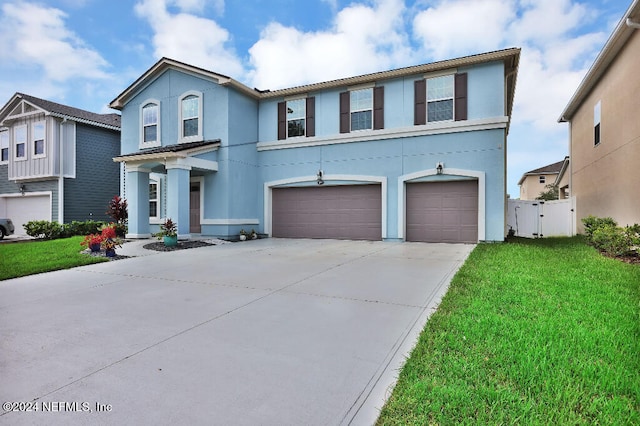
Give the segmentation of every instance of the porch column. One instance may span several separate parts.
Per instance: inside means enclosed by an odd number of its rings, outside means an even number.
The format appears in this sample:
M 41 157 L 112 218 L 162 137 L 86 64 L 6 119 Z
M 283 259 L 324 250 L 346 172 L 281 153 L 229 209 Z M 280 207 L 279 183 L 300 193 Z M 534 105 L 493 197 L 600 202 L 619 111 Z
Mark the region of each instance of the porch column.
M 126 191 L 128 207 L 128 231 L 125 238 L 148 238 L 151 236 L 149 228 L 149 176 L 150 170 L 142 167 L 127 164 L 126 169 L 127 173 L 126 178 Z
M 166 163 L 167 177 L 167 218 L 171 218 L 177 224 L 178 230 L 178 239 L 187 239 L 191 237 L 190 232 L 190 173 L 191 167 L 183 164 L 171 163 Z

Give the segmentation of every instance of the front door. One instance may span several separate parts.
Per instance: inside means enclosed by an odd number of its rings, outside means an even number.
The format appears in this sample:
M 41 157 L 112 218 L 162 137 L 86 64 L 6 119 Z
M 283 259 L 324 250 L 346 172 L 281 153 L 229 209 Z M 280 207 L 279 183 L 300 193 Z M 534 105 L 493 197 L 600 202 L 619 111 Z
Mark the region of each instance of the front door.
M 200 213 L 200 182 L 191 182 L 190 187 L 190 233 L 201 234 Z

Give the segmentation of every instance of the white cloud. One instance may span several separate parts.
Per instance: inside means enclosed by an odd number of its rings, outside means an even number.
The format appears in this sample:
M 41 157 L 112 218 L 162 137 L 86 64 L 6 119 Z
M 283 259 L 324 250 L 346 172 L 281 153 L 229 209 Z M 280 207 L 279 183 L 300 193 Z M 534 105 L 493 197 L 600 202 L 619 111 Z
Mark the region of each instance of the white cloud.
M 135 5 L 135 11 L 138 16 L 148 21 L 154 33 L 153 37 L 154 55 L 159 58 L 165 56 L 237 78 L 243 75 L 243 68 L 241 62 L 231 47 L 227 46 L 230 40 L 229 32 L 214 21 L 188 13 L 205 6 L 202 1 L 192 0 L 142 0 Z M 173 14 L 168 10 L 169 6 L 177 6 L 181 12 Z M 215 4 L 224 6 L 223 2 L 219 1 Z
M 410 60 L 412 53 L 404 31 L 402 15 L 405 9 L 404 2 L 400 0 L 379 0 L 371 7 L 360 4 L 353 4 L 338 12 L 330 29 L 316 32 L 305 32 L 273 22 L 262 31 L 260 40 L 249 49 L 252 70 L 248 75 L 254 87 L 273 89 L 314 82 L 323 81 L 391 68 L 400 64 L 406 65 Z
M 97 51 L 88 46 L 72 31 L 67 28 L 65 21 L 67 15 L 59 9 L 51 8 L 28 2 L 6 3 L 1 8 L 2 14 L 0 18 L 0 44 L 4 47 L 0 52 L 0 60 L 28 67 L 36 67 L 44 70 L 44 79 L 59 82 L 79 78 L 103 79 L 109 77 L 105 70 L 109 64 Z

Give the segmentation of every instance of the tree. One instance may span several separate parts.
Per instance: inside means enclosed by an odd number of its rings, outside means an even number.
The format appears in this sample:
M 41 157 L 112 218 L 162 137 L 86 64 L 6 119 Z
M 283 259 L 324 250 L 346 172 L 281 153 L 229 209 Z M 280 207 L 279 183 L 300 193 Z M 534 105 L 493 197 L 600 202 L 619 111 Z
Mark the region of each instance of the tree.
M 559 189 L 558 185 L 551 184 L 547 184 L 546 186 L 545 184 L 545 190 L 540 193 L 538 197 L 536 197 L 536 200 L 546 200 L 544 201 L 558 200 L 559 198 Z

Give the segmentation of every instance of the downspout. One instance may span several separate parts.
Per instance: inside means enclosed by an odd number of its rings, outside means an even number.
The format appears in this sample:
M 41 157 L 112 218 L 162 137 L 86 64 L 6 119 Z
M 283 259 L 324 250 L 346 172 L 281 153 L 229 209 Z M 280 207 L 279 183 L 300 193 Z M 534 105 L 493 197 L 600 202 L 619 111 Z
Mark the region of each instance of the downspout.
M 627 18 L 626 21 L 626 25 L 631 28 L 638 29 L 640 29 L 640 22 L 636 22 L 631 19 L 632 18 Z
M 67 121 L 66 116 L 60 123 L 59 155 L 60 155 L 59 163 L 60 173 L 59 177 L 58 192 L 58 223 L 64 223 L 64 133 L 64 125 Z

